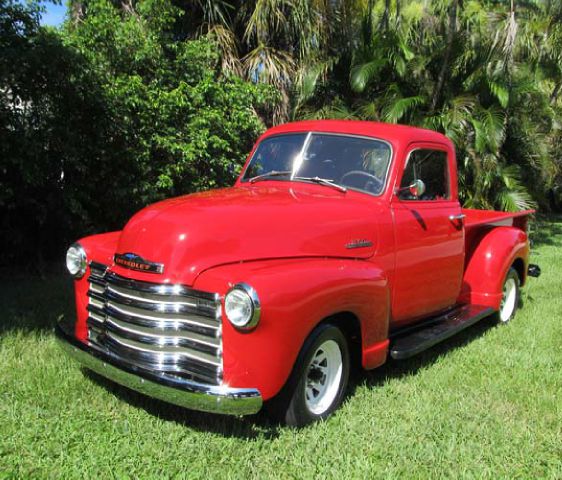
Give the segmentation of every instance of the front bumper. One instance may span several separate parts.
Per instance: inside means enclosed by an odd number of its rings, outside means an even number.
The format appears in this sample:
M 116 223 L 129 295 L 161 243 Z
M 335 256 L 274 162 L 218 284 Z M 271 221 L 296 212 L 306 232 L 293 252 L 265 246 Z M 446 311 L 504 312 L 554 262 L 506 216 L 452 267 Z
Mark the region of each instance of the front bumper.
M 231 388 L 224 386 L 215 386 L 202 384 L 166 373 L 154 372 L 125 363 L 116 356 L 97 347 L 90 343 L 83 343 L 67 332 L 58 324 L 55 333 L 60 345 L 67 354 L 85 367 L 116 383 L 149 396 L 186 408 L 213 413 L 239 415 L 253 414 L 259 411 L 262 405 L 262 398 L 260 392 L 256 389 L 242 388 Z

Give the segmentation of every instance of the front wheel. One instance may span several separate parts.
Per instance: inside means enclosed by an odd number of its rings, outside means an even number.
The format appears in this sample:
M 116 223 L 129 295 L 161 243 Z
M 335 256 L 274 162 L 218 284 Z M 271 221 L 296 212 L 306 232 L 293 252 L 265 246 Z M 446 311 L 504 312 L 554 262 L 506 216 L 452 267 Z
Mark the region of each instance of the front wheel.
M 305 342 L 288 382 L 280 393 L 271 403 L 271 411 L 278 419 L 291 426 L 300 427 L 318 420 L 325 419 L 340 406 L 345 396 L 348 382 L 350 366 L 349 350 L 347 341 L 340 329 L 330 324 L 322 324 L 313 331 Z
M 510 268 L 505 279 L 502 292 L 502 298 L 499 311 L 497 316 L 499 323 L 506 324 L 514 317 L 520 301 L 520 282 L 518 274 L 514 268 Z

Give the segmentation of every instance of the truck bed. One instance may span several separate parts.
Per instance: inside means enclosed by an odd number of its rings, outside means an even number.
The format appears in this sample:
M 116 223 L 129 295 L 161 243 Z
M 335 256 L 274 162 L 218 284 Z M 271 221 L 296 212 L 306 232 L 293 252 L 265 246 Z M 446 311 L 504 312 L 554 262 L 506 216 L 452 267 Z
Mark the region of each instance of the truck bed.
M 505 212 L 489 210 L 465 209 L 463 207 L 462 212 L 465 216 L 465 228 L 467 231 L 472 230 L 476 227 L 485 226 L 513 226 L 525 229 L 526 227 L 528 216 L 534 213 L 534 210 L 529 210 L 517 212 Z
M 505 212 L 488 210 L 466 209 L 462 209 L 462 212 L 465 216 L 464 220 L 465 232 L 465 270 L 472 257 L 473 254 L 483 238 L 487 235 L 490 230 L 497 227 L 514 227 L 522 230 L 526 233 L 529 216 L 535 212 L 534 210 L 529 210 L 517 212 Z

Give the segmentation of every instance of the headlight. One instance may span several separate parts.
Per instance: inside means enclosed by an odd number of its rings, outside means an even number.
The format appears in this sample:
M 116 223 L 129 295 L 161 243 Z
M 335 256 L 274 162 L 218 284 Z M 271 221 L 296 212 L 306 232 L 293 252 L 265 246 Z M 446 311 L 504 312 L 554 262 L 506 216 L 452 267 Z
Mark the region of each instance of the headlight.
M 250 286 L 241 282 L 230 289 L 225 298 L 225 313 L 230 322 L 237 328 L 243 330 L 249 330 L 255 328 L 259 321 L 261 310 L 259 299 L 255 290 Z
M 77 278 L 81 278 L 84 274 L 86 270 L 87 266 L 87 259 L 86 254 L 84 250 L 80 244 L 74 243 L 68 250 L 66 256 L 66 264 L 67 268 L 71 275 Z

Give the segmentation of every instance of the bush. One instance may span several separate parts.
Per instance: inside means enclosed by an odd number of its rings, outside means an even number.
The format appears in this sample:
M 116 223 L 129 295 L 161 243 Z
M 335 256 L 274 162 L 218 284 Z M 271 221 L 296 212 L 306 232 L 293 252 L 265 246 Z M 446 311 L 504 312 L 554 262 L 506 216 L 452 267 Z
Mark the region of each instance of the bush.
M 148 0 L 137 2 L 135 10 L 125 11 L 104 0 L 89 1 L 87 14 L 81 22 L 67 24 L 61 32 L 38 27 L 37 9 L 10 2 L 0 7 L 1 36 L 0 41 L 0 130 L 1 134 L 0 205 L 3 211 L 0 263 L 19 261 L 40 261 L 62 255 L 65 245 L 74 238 L 88 233 L 119 228 L 136 209 L 161 198 L 230 184 L 256 137 L 265 128 L 257 112 L 275 100 L 271 89 L 221 74 L 216 46 L 206 39 L 179 41 L 171 32 L 182 14 L 166 0 Z

